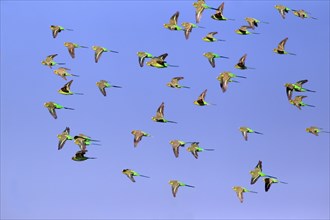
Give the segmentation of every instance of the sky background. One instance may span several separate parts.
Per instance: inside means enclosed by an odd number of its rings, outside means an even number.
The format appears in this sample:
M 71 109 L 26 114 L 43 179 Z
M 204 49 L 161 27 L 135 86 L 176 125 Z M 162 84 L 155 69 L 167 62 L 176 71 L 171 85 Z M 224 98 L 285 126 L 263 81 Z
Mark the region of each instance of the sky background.
M 195 23 L 195 11 L 191 1 L 1 1 L 1 219 L 264 219 L 329 219 L 329 134 L 324 133 L 317 137 L 305 132 L 305 128 L 314 125 L 329 130 L 329 1 L 225 1 L 224 15 L 236 21 L 216 21 L 210 18 L 213 10 L 204 10 L 200 24 L 206 29 L 194 29 L 189 40 L 185 40 L 183 32 L 166 30 L 163 26 L 176 11 L 180 12 L 178 23 L 186 21 Z M 90 146 L 87 155 L 98 159 L 79 162 L 70 160 L 79 147 L 69 140 L 61 151 L 57 150 L 57 135 L 70 126 L 72 135 L 83 133 L 101 141 L 102 146 Z M 81 75 L 72 82 L 71 90 L 85 95 L 64 96 L 56 92 L 67 82 L 54 74 L 54 70 L 40 64 L 45 57 L 57 53 L 56 62 L 64 62 L 71 73 Z M 309 96 L 304 101 L 317 107 L 299 110 L 287 102 L 284 83 L 309 79 L 305 87 L 318 92 L 301 94 Z M 168 52 L 167 63 L 180 66 L 161 69 L 138 66 L 137 51 L 146 51 L 156 56 Z M 190 141 L 199 141 L 202 148 L 215 148 L 214 152 L 201 152 L 197 161 L 184 147 L 180 149 L 180 157 L 175 159 L 169 141 L 175 139 Z M 250 172 L 259 160 L 263 160 L 263 171 L 290 184 L 274 184 L 266 194 L 262 179 L 250 186 Z M 231 83 L 227 92 L 222 94 L 216 77 L 225 70 L 248 77 L 237 83 Z M 244 17 L 254 17 L 270 24 L 262 24 L 255 30 L 259 35 L 238 36 L 234 31 L 242 25 L 246 25 Z M 290 13 L 283 20 L 275 7 L 278 3 L 293 9 L 304 9 L 319 19 L 301 19 Z M 48 101 L 53 101 L 76 110 L 57 110 L 58 119 L 54 120 L 42 104 Z M 165 102 L 165 117 L 179 124 L 154 123 L 151 119 L 161 102 Z M 136 128 L 152 134 L 153 138 L 143 138 L 137 148 L 133 148 L 133 136 L 130 132 Z M 101 78 L 124 88 L 107 88 L 107 97 L 102 96 L 95 84 Z M 172 198 L 171 187 L 167 182 L 175 178 L 196 188 L 180 187 L 176 198 Z M 98 63 L 94 63 L 93 45 L 99 45 L 120 53 L 104 53 Z M 284 37 L 289 37 L 285 48 L 298 56 L 274 54 L 273 50 Z M 90 48 L 76 50 L 76 58 L 72 60 L 64 44 L 67 40 Z M 171 89 L 165 85 L 175 76 L 185 76 L 181 83 L 192 89 Z M 216 67 L 212 68 L 202 53 L 212 51 L 231 59 L 216 59 Z M 152 178 L 136 177 L 135 184 L 120 172 L 127 167 Z M 198 107 L 193 103 L 204 89 L 209 89 L 205 100 L 217 106 Z M 259 193 L 244 193 L 244 204 L 240 203 L 232 187 L 238 185 Z M 246 65 L 257 69 L 241 71 L 233 67 L 244 53 L 248 53 Z M 247 143 L 237 128 L 241 126 L 248 126 L 265 135 L 250 134 Z M 201 40 L 210 31 L 219 31 L 216 37 L 227 41 L 210 43 Z M 50 28 L 52 24 L 75 30 L 60 32 L 54 40 Z M 218 7 L 223 1 L 209 1 L 209 6 Z

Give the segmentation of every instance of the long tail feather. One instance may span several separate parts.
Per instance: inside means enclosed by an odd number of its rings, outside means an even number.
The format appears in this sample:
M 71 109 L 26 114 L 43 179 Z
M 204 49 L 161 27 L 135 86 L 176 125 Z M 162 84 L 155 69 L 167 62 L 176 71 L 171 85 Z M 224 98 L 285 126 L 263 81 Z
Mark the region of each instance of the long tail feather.
M 254 32 L 250 32 L 253 34 L 259 34 L 261 33 Z
M 278 178 L 273 176 L 267 175 L 264 176 L 267 177 L 276 179 Z
M 88 159 L 98 159 L 95 157 L 85 157 Z
M 90 141 L 96 142 L 100 142 L 100 140 L 90 139 Z
M 229 57 L 224 56 L 220 56 L 220 58 L 224 58 L 229 59 Z
M 254 133 L 263 135 L 263 133 L 255 131 L 254 132 Z
M 185 184 L 185 186 L 193 188 L 195 188 L 195 186 Z
M 288 52 L 289 55 L 297 55 L 293 53 L 290 53 Z
M 203 149 L 206 151 L 215 151 L 215 149 Z
M 142 175 L 138 175 L 145 178 L 151 178 L 148 176 Z
M 286 182 L 279 181 L 279 182 L 285 184 L 289 184 Z
M 223 42 L 227 40 L 219 39 L 217 39 L 217 41 L 223 41 Z
M 181 88 L 186 88 L 190 89 L 190 87 L 186 86 L 181 86 Z
M 241 78 L 246 78 L 248 77 L 240 76 L 236 75 L 236 77 Z
M 119 52 L 111 50 L 110 52 L 116 53 L 120 53 Z
M 198 26 L 198 28 L 200 28 L 204 29 L 206 28 L 202 26 Z
M 257 69 L 252 67 L 251 67 L 247 67 L 247 69 Z
M 70 75 L 72 76 L 79 77 L 79 75 L 71 74 Z
M 112 87 L 117 88 L 121 88 L 123 87 L 119 86 L 112 85 Z
M 76 110 L 75 109 L 67 107 L 64 107 L 64 109 L 72 110 Z
M 73 29 L 72 29 L 66 29 L 64 30 L 73 31 Z
M 314 107 L 316 106 L 313 105 L 305 104 L 305 106 Z
M 257 193 L 259 192 L 253 191 L 247 191 L 253 193 Z
M 330 133 L 329 131 L 321 131 L 319 132 L 326 133 Z
M 89 48 L 86 46 L 79 46 L 82 48 Z
M 235 19 L 227 18 L 227 20 L 234 21 L 235 21 Z
M 305 89 L 306 91 L 311 92 L 317 92 L 312 90 L 307 89 Z
M 234 80 L 229 81 L 232 82 L 239 83 L 241 82 Z
M 101 146 L 101 144 L 93 143 L 90 144 L 96 146 Z
M 169 67 L 180 67 L 176 65 L 170 65 L 168 64 Z
M 269 22 L 261 21 L 260 22 L 265 24 L 269 24 Z
M 59 65 L 65 65 L 67 63 L 56 63 Z
M 166 122 L 172 123 L 176 123 L 178 122 L 172 121 L 167 120 L 169 121 Z
M 85 95 L 82 93 L 73 93 L 76 95 Z

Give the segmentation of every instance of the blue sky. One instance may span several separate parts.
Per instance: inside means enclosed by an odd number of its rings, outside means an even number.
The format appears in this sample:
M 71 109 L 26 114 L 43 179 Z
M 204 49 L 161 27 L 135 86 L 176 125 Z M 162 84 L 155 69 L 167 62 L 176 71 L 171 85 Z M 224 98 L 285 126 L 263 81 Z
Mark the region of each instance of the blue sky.
M 195 12 L 191 1 L 1 1 L 1 219 L 232 219 L 329 219 L 329 134 L 321 134 L 318 138 L 305 132 L 305 128 L 314 125 L 329 130 L 329 1 L 225 1 L 224 15 L 235 20 L 223 22 L 210 19 L 212 10 L 205 10 L 200 23 L 205 29 L 194 29 L 188 41 L 182 32 L 168 31 L 163 26 L 176 11 L 180 11 L 179 22 L 195 22 Z M 70 159 L 79 148 L 69 141 L 61 151 L 57 150 L 57 135 L 70 126 L 72 135 L 83 133 L 101 141 L 102 146 L 90 146 L 87 154 L 98 158 L 79 163 Z M 76 92 L 83 92 L 83 96 L 63 96 L 57 92 L 66 82 L 41 63 L 45 56 L 58 53 L 55 62 L 65 62 L 71 73 L 81 76 L 73 81 L 71 89 Z M 300 111 L 287 102 L 284 84 L 308 78 L 307 88 L 318 91 L 307 94 L 306 103 L 317 106 L 313 108 L 306 107 Z M 179 158 L 175 158 L 169 143 L 172 139 L 199 141 L 202 148 L 215 148 L 214 152 L 201 152 L 198 161 L 182 147 Z M 155 56 L 168 52 L 167 63 L 180 66 L 175 68 L 158 69 L 138 66 L 137 51 L 147 51 Z M 264 171 L 290 184 L 274 184 L 266 194 L 261 178 L 255 185 L 250 185 L 250 173 L 259 160 L 263 160 Z M 67 40 L 86 46 L 100 45 L 120 53 L 104 53 L 98 64 L 94 63 L 93 49 L 76 49 L 76 58 L 72 60 L 64 44 Z M 225 70 L 248 77 L 237 83 L 231 83 L 227 92 L 222 94 L 216 77 Z M 262 24 L 254 31 L 261 34 L 243 36 L 235 34 L 235 30 L 245 23 L 244 17 L 254 17 L 270 24 Z M 278 3 L 293 9 L 304 9 L 319 19 L 300 19 L 290 12 L 284 21 L 274 7 Z M 49 100 L 76 109 L 57 111 L 58 119 L 54 120 L 42 104 Z M 161 102 L 165 102 L 165 117 L 179 124 L 159 124 L 151 120 Z M 95 84 L 101 78 L 124 88 L 120 89 L 109 88 L 107 97 L 102 96 Z M 169 182 L 173 178 L 195 186 L 195 188 L 180 188 L 177 197 L 173 199 Z M 153 138 L 143 138 L 137 148 L 133 147 L 132 129 L 140 129 L 151 134 Z M 239 184 L 259 194 L 245 193 L 244 204 L 240 203 L 231 187 Z M 176 76 L 184 76 L 183 84 L 192 88 L 178 90 L 167 87 L 166 83 Z M 148 179 L 137 177 L 134 184 L 120 172 L 127 167 L 152 178 Z M 274 54 L 273 50 L 284 37 L 289 38 L 285 49 L 298 55 L 296 56 Z M 231 58 L 216 60 L 216 67 L 212 68 L 202 53 L 210 51 Z M 192 103 L 204 89 L 209 89 L 205 100 L 217 106 L 198 107 Z M 235 69 L 234 65 L 244 53 L 248 54 L 246 64 L 257 69 L 242 71 Z M 265 135 L 250 134 L 247 143 L 237 128 L 241 126 L 249 126 Z M 210 31 L 218 31 L 218 37 L 226 42 L 206 43 L 200 39 Z M 63 31 L 53 40 L 49 26 L 53 24 L 74 29 L 74 31 Z M 223 1 L 206 1 L 212 7 L 218 7 Z

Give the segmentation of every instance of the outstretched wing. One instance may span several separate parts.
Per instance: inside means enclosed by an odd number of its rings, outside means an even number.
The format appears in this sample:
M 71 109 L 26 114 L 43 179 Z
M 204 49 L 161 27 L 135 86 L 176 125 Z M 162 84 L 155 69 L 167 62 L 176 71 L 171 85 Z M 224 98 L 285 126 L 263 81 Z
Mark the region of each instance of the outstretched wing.
M 95 57 L 94 55 L 95 59 L 95 63 L 98 63 L 98 61 L 100 58 L 103 52 L 104 52 L 102 48 L 97 48 L 99 49 L 95 50 Z
M 160 106 L 159 106 L 157 110 L 156 117 L 163 118 L 164 116 L 164 102 L 162 102 Z
M 173 15 L 171 16 L 170 21 L 171 26 L 172 25 L 176 25 L 177 24 L 177 20 L 179 16 L 179 11 L 178 11 Z
M 180 183 L 175 183 L 173 184 L 172 185 L 172 193 L 175 198 L 177 193 L 177 192 L 180 185 L 178 184 Z
M 287 37 L 281 41 L 278 45 L 278 48 L 276 48 L 280 51 L 284 51 L 285 45 L 288 39 L 288 37 Z

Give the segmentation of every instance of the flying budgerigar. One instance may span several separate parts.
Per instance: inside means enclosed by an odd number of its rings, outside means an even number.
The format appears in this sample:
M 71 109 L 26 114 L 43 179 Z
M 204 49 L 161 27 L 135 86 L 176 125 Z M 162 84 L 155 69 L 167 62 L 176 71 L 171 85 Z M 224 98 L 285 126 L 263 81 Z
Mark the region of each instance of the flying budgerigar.
M 178 10 L 177 12 L 174 13 L 171 17 L 169 21 L 170 22 L 163 25 L 163 26 L 168 29 L 172 31 L 174 30 L 178 31 L 176 30 L 183 30 L 182 27 L 178 26 L 177 23 L 178 18 L 180 14 Z
M 56 38 L 59 32 L 60 33 L 62 31 L 66 30 L 70 31 L 74 31 L 71 29 L 65 28 L 61 26 L 55 25 L 51 25 L 50 28 L 52 30 L 52 34 L 53 38 Z
M 243 203 L 243 193 L 248 192 L 253 193 L 257 193 L 257 192 L 249 190 L 243 187 L 239 186 L 235 186 L 231 188 L 236 192 L 237 196 L 238 197 L 240 202 Z
M 307 104 L 303 102 L 303 99 L 308 97 L 306 96 L 297 96 L 293 99 L 291 99 L 289 100 L 290 104 L 291 104 L 295 106 L 300 110 L 301 110 L 301 107 L 305 106 L 314 107 L 316 106 L 308 104 Z
M 79 45 L 75 43 L 70 42 L 66 42 L 65 41 L 64 46 L 68 48 L 68 51 L 71 57 L 74 58 L 75 58 L 75 48 L 87 48 L 89 47 Z
M 97 46 L 92 46 L 92 48 L 95 52 L 94 59 L 95 59 L 95 63 L 99 63 L 98 62 L 103 52 L 108 52 L 119 53 L 119 52 L 111 50 L 106 49 L 108 48 Z
M 240 28 L 235 30 L 235 33 L 242 35 L 256 34 L 260 34 L 259 33 L 253 32 L 248 31 L 248 29 L 253 29 L 252 26 L 244 25 L 242 26 L 240 26 Z
M 51 54 L 53 55 L 48 55 L 45 60 L 44 60 L 41 62 L 42 64 L 51 68 L 56 65 L 65 65 L 65 63 L 58 63 L 53 60 L 58 54 Z
M 223 14 L 224 6 L 224 2 L 222 2 L 218 8 L 216 10 L 215 14 L 211 15 L 211 18 L 215 20 L 224 21 L 229 20 L 234 21 L 234 19 L 228 18 L 226 18 Z
M 134 141 L 133 139 L 134 145 L 134 147 L 137 147 L 138 143 L 142 140 L 142 137 L 150 137 L 151 135 L 143 131 L 139 130 L 132 130 L 134 131 L 130 131 L 132 132 L 130 133 L 134 135 Z
M 170 184 L 172 189 L 172 193 L 173 197 L 176 197 L 177 192 L 179 187 L 185 186 L 188 187 L 194 188 L 194 186 L 186 184 L 177 180 L 170 180 L 169 183 Z
M 164 102 L 162 102 L 160 106 L 158 108 L 155 116 L 152 117 L 152 120 L 156 122 L 169 123 L 176 123 L 178 122 L 168 120 L 164 118 Z
M 122 88 L 121 86 L 113 85 L 112 85 L 105 80 L 101 80 L 97 82 L 96 81 L 96 86 L 98 87 L 100 91 L 103 95 L 104 96 L 108 95 L 107 94 L 105 88 L 112 88 L 110 87 L 117 88 Z
M 138 173 L 133 170 L 129 169 L 123 169 L 122 172 L 124 174 L 133 182 L 136 182 L 134 178 L 134 176 L 138 176 L 147 178 L 151 178 L 148 176 L 146 176 Z
M 258 23 L 263 23 L 268 24 L 268 22 L 261 21 L 257 19 L 250 17 L 246 17 L 245 19 L 248 23 L 251 28 L 254 29 L 256 28 L 254 27 L 258 27 Z
M 287 83 L 284 85 L 286 88 L 286 93 L 289 101 L 292 97 L 292 93 L 293 91 L 298 92 L 315 92 L 315 91 L 304 88 L 303 89 L 303 84 L 307 83 L 309 81 L 306 79 L 304 80 L 300 80 L 295 83 Z
M 252 176 L 251 179 L 250 183 L 251 185 L 255 184 L 260 177 L 264 177 L 275 178 L 277 177 L 271 176 L 262 172 L 262 162 L 263 161 L 259 160 L 257 165 L 256 165 L 254 170 L 250 171 L 250 175 Z
M 187 151 L 192 153 L 193 156 L 197 159 L 198 159 L 198 152 L 207 151 L 214 151 L 214 149 L 206 149 L 199 147 L 199 142 L 193 142 L 187 149 Z
M 58 93 L 65 95 L 72 95 L 74 94 L 79 95 L 83 95 L 83 93 L 75 93 L 70 90 L 71 85 L 73 81 L 74 80 L 70 80 L 70 81 L 63 86 L 63 87 L 58 90 Z
M 65 80 L 67 80 L 66 76 L 72 76 L 79 77 L 79 75 L 75 75 L 75 74 L 68 73 L 68 70 L 70 70 L 69 68 L 61 67 L 59 68 L 55 70 L 54 69 L 54 74 L 58 75 L 59 76 Z
M 197 1 L 193 3 L 193 5 L 195 9 L 195 15 L 196 23 L 200 23 L 201 18 L 202 16 L 202 14 L 205 9 L 210 9 L 217 10 L 217 9 L 210 6 L 205 3 L 205 0 L 197 0 Z
M 193 28 L 203 28 L 205 27 L 199 26 L 198 25 L 188 22 L 184 22 L 180 25 L 182 25 L 184 29 L 184 35 L 186 40 L 188 40 Z
M 184 147 L 187 143 L 194 143 L 192 142 L 187 142 L 179 140 L 171 140 L 170 143 L 172 147 L 173 151 L 174 154 L 177 159 L 179 156 L 179 149 L 180 147 Z
M 218 58 L 224 58 L 229 59 L 229 57 L 222 56 L 218 54 L 211 52 L 205 52 L 207 53 L 203 53 L 203 56 L 207 58 L 210 64 L 214 69 L 215 67 L 215 60 L 213 59 Z
M 214 105 L 216 104 L 212 104 L 205 101 L 205 98 L 207 93 L 207 89 L 205 89 L 194 102 L 195 105 L 202 106 L 210 105 Z
M 171 88 L 189 88 L 191 87 L 183 86 L 178 83 L 179 81 L 184 79 L 184 77 L 173 77 L 170 82 L 169 81 L 166 85 Z
M 245 61 L 247 56 L 247 54 L 244 54 L 239 60 L 237 64 L 236 63 L 235 68 L 242 70 L 249 69 L 254 69 L 256 68 L 248 67 L 245 65 Z
M 59 138 L 58 146 L 58 150 L 61 150 L 62 149 L 64 145 L 67 140 L 72 140 L 73 138 L 74 137 L 70 136 L 70 128 L 68 127 L 66 127 L 64 131 L 62 133 L 57 135 L 58 140 Z
M 287 18 L 285 17 L 288 12 L 292 10 L 291 9 L 285 6 L 281 5 L 275 5 L 274 7 L 277 9 L 283 19 Z
M 169 54 L 165 53 L 157 57 L 151 58 L 146 64 L 149 66 L 159 68 L 167 68 L 168 66 L 171 67 L 179 67 L 175 65 L 171 65 L 166 62 L 165 59 L 168 55 Z
M 226 92 L 228 87 L 228 83 L 231 82 L 239 82 L 231 79 L 236 77 L 241 78 L 247 78 L 243 76 L 239 76 L 227 71 L 224 72 L 220 73 L 220 74 L 217 78 L 218 81 L 220 81 L 220 87 L 222 90 L 222 92 Z
M 275 178 L 271 178 L 267 177 L 268 178 L 264 178 L 263 180 L 265 183 L 265 192 L 269 192 L 268 191 L 273 183 L 279 183 L 288 184 L 285 182 L 279 181 L 279 180 Z
M 310 16 L 309 13 L 304 10 L 300 9 L 302 10 L 292 10 L 294 15 L 298 17 L 303 19 L 307 18 L 311 18 L 317 20 L 317 18 L 313 17 Z
M 259 134 L 262 134 L 260 135 L 264 134 L 257 131 L 255 131 L 248 127 L 240 127 L 239 129 L 243 136 L 246 141 L 248 140 L 248 133 L 252 133 Z
M 46 102 L 45 104 L 44 102 L 44 107 L 46 107 L 49 111 L 49 113 L 54 117 L 52 118 L 57 119 L 57 115 L 55 110 L 58 109 L 63 109 L 74 110 L 73 108 L 65 107 L 61 105 L 54 102 Z
M 218 32 L 214 31 L 216 32 L 209 32 L 207 35 L 202 38 L 204 40 L 202 41 L 209 42 L 224 41 L 226 40 L 224 40 L 215 38 L 214 35 L 218 34 Z
M 146 52 L 137 52 L 139 64 L 141 68 L 142 67 L 144 66 L 144 62 L 146 58 L 153 58 L 155 57 L 151 54 Z
M 82 151 L 86 150 L 87 145 L 100 145 L 98 144 L 93 142 L 100 142 L 100 141 L 95 139 L 91 139 L 91 137 L 80 133 L 81 134 L 75 135 L 73 139 L 74 139 L 74 143 L 78 145 L 78 146 Z
M 321 128 L 315 126 L 311 126 L 305 129 L 306 131 L 307 132 L 312 134 L 316 136 L 318 136 L 320 132 L 321 133 L 330 133 L 329 131 L 325 131 Z
M 285 45 L 288 39 L 288 37 L 287 37 L 284 39 L 279 43 L 277 48 L 273 49 L 274 52 L 278 54 L 283 54 L 296 55 L 296 54 L 285 51 Z
M 72 160 L 80 162 L 83 161 L 90 159 L 97 159 L 94 157 L 86 157 L 84 156 L 87 151 L 88 150 L 81 150 L 79 151 L 78 151 L 74 154 L 76 155 L 72 157 Z

